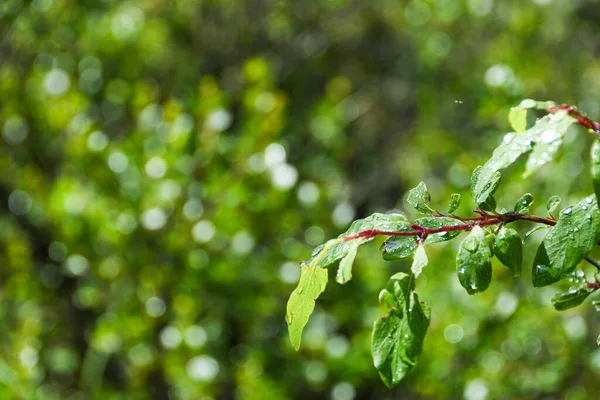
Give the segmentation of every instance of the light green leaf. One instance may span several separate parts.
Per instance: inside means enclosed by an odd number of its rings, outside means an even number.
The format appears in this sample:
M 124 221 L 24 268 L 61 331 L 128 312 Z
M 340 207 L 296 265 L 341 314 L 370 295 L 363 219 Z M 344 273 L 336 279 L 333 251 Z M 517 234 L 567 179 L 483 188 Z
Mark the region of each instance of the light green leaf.
M 492 253 L 488 245 L 483 229 L 479 226 L 475 226 L 468 236 L 464 239 L 459 248 L 456 260 L 457 262 L 457 273 L 461 284 L 467 291 L 470 295 L 474 295 L 487 289 L 491 280 L 491 261 Z
M 514 211 L 517 212 L 524 214 L 528 213 L 530 205 L 532 204 L 534 200 L 532 195 L 530 193 L 526 193 L 516 202 L 514 207 Z
M 536 170 L 543 165 L 553 160 L 557 152 L 568 129 L 576 120 L 565 111 L 560 111 L 548 115 L 535 125 L 531 132 L 531 140 L 535 143 L 526 164 L 526 170 L 523 177 L 529 176 Z M 547 123 L 543 120 L 547 118 Z
M 451 197 L 447 213 L 452 213 L 459 207 L 461 200 L 461 195 L 457 193 L 453 193 L 451 196 Z
M 390 307 L 389 315 L 374 322 L 372 340 L 372 353 L 375 366 L 385 384 L 390 388 L 398 384 L 408 372 L 416 363 L 417 356 L 421 353 L 424 338 L 430 322 L 430 308 L 425 304 L 420 302 L 418 296 L 414 291 L 414 277 L 401 273 L 394 275 L 380 295 L 380 300 Z
M 421 273 L 423 269 L 427 266 L 428 262 L 428 258 L 424 248 L 424 244 L 420 244 L 417 249 L 415 253 L 413 262 L 411 266 L 411 271 L 416 279 Z
M 534 260 L 532 275 L 534 286 L 538 287 L 551 284 L 561 279 L 575 268 L 593 248 L 600 238 L 600 216 L 596 199 L 593 195 L 582 200 L 574 206 L 563 209 L 556 224 L 544 239 L 539 247 Z
M 315 301 L 325 289 L 328 279 L 328 271 L 315 265 L 309 265 L 303 264 L 301 267 L 301 274 L 297 288 L 292 293 L 287 304 L 286 320 L 288 324 L 289 335 L 293 347 L 298 351 L 300 344 L 303 330 L 307 322 L 315 307 Z
M 535 125 L 522 133 L 515 132 L 506 134 L 501 143 L 494 151 L 491 157 L 477 173 L 474 172 L 471 182 L 471 192 L 478 205 L 484 203 L 493 195 L 499 179 L 496 172 L 513 164 L 520 156 L 533 150 L 526 167 L 526 174 L 529 174 L 552 159 L 562 141 L 564 135 L 569 127 L 576 120 L 563 110 L 546 116 L 537 121 Z
M 526 130 L 527 120 L 527 109 L 519 107 L 512 107 L 509 113 L 509 121 L 512 127 L 516 132 L 521 133 Z
M 420 212 L 425 214 L 436 213 L 436 211 L 429 206 L 430 202 L 430 195 L 424 182 L 420 182 L 418 186 L 412 189 L 408 192 L 407 201 L 416 209 Z
M 402 259 L 409 257 L 414 253 L 418 246 L 416 242 L 416 236 L 394 236 L 387 239 L 382 245 L 380 249 L 384 259 L 390 261 Z M 448 217 L 425 217 L 414 220 L 414 224 L 433 229 L 439 228 L 443 226 L 453 226 L 462 224 L 462 221 Z M 425 239 L 424 244 L 436 243 L 450 240 L 460 234 L 460 231 L 449 231 L 430 235 Z M 415 231 L 412 228 L 408 231 Z
M 345 256 L 341 260 L 337 271 L 336 278 L 336 282 L 343 284 L 347 283 L 352 277 L 352 266 L 356 256 L 358 248 L 363 242 L 363 240 L 357 239 L 351 242 L 355 245 L 350 248 Z
M 587 283 L 578 287 L 571 287 L 568 291 L 556 294 L 551 300 L 555 308 L 560 311 L 566 310 L 575 307 L 579 305 L 590 295 L 596 291 L 596 289 L 588 287 Z
M 528 240 L 530 236 L 537 232 L 541 230 L 548 229 L 552 228 L 549 226 L 544 225 L 540 225 L 540 226 L 535 227 L 525 233 L 523 240 L 523 244 L 524 243 Z
M 591 172 L 595 195 L 596 193 L 596 198 L 599 198 L 600 190 L 600 139 L 596 138 L 593 143 L 591 150 Z
M 502 227 L 495 237 L 494 244 L 494 254 L 500 261 L 503 264 L 510 269 L 514 276 L 520 276 L 522 264 L 522 242 L 520 236 L 516 231 L 510 228 Z
M 471 179 L 471 193 L 476 202 L 479 207 L 492 212 L 496 208 L 496 203 L 492 196 L 495 192 L 500 184 L 501 176 L 500 172 L 496 171 L 491 173 L 487 173 L 482 177 L 483 167 L 479 165 L 473 172 Z
M 552 215 L 552 214 L 561 202 L 561 198 L 556 195 L 552 195 L 548 200 L 546 206 L 547 209 L 549 214 Z

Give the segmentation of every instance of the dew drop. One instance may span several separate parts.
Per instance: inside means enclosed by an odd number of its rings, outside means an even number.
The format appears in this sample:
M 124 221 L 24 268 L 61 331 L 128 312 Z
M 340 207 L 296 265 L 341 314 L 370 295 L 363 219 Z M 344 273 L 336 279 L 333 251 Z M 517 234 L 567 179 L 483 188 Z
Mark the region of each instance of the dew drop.
M 572 213 L 572 209 L 570 208 L 565 208 L 567 209 L 563 210 L 563 214 L 566 215 L 570 215 Z
M 593 199 L 590 197 L 588 197 L 587 196 L 586 201 L 588 204 L 592 204 L 593 203 Z

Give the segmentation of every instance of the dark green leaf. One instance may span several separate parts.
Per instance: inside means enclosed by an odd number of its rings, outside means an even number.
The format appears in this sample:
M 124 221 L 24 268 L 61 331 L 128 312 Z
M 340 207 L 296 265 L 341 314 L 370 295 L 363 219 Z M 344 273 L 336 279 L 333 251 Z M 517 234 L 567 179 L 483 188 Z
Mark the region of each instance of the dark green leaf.
M 555 210 L 561 202 L 561 198 L 556 195 L 552 195 L 548 200 L 546 206 L 547 209 L 549 214 L 551 215 Z
M 414 278 L 408 274 L 399 273 L 394 275 L 380 295 L 380 300 L 386 303 L 390 309 L 389 314 L 374 323 L 372 339 L 372 353 L 375 366 L 385 384 L 390 388 L 398 384 L 408 372 L 416 363 L 417 356 L 421 353 L 424 338 L 430 322 L 430 308 L 425 304 L 420 302 L 418 296 L 414 291 Z
M 528 213 L 530 205 L 532 204 L 534 200 L 532 195 L 530 193 L 526 193 L 516 202 L 514 207 L 514 211 L 517 212 L 524 214 Z
M 522 263 L 522 242 L 518 233 L 514 230 L 510 228 L 502 227 L 495 237 L 494 246 L 494 255 L 506 266 L 510 269 L 514 276 L 520 276 Z
M 552 302 L 555 308 L 560 311 L 566 310 L 575 307 L 579 305 L 591 294 L 596 291 L 594 290 L 596 289 L 588 287 L 587 284 L 578 287 L 571 287 L 567 292 L 558 293 L 552 298 Z
M 474 295 L 487 289 L 491 280 L 491 261 L 492 253 L 488 245 L 484 232 L 481 227 L 475 226 L 468 236 L 464 239 L 459 248 L 457 256 L 457 273 L 461 284 L 467 291 L 470 295 Z
M 521 133 L 526 130 L 527 122 L 527 109 L 519 107 L 512 107 L 509 113 L 509 121 L 512 127 L 516 132 Z
M 382 245 L 380 250 L 384 259 L 390 261 L 402 259 L 409 257 L 414 253 L 418 246 L 415 240 L 417 236 L 394 236 L 387 239 Z M 444 226 L 454 226 L 464 223 L 459 220 L 448 217 L 424 217 L 413 221 L 417 225 L 433 229 L 440 228 Z M 432 234 L 425 239 L 424 244 L 436 243 L 450 240 L 460 234 L 460 231 L 451 231 Z M 407 231 L 415 231 L 412 228 Z
M 451 197 L 447 213 L 452 213 L 459 207 L 461 200 L 461 195 L 457 193 L 453 193 L 451 196 Z
M 303 264 L 301 267 L 301 273 L 299 282 L 297 287 L 292 293 L 287 303 L 286 322 L 287 320 L 290 339 L 294 348 L 298 351 L 300 344 L 303 330 L 307 322 L 315 307 L 315 301 L 324 290 L 328 280 L 328 271 L 315 265 L 309 265 Z
M 548 285 L 561 279 L 573 270 L 594 247 L 600 237 L 600 217 L 596 198 L 592 195 L 582 200 L 574 206 L 563 209 L 556 224 L 541 243 L 534 260 L 532 275 L 534 286 L 538 287 Z
M 412 189 L 408 192 L 407 201 L 416 209 L 420 212 L 426 214 L 435 213 L 436 211 L 429 206 L 430 202 L 430 195 L 424 182 L 420 182 L 418 186 Z
M 597 199 L 600 192 L 600 139 L 596 138 L 593 143 L 591 150 L 591 172 L 595 194 Z

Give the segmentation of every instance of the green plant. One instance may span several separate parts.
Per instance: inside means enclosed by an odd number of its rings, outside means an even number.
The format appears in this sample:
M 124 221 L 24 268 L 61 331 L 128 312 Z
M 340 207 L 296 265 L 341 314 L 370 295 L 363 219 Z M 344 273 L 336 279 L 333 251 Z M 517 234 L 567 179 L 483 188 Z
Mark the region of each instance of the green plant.
M 389 309 L 389 314 L 374 323 L 371 349 L 375 366 L 385 384 L 390 387 L 396 385 L 415 364 L 417 356 L 421 353 L 423 342 L 430 320 L 430 306 L 420 301 L 415 291 L 415 282 L 428 261 L 424 245 L 451 240 L 464 231 L 469 232 L 460 245 L 456 259 L 458 280 L 471 296 L 488 289 L 491 279 L 493 255 L 516 276 L 520 276 L 522 263 L 522 240 L 518 233 L 507 225 L 520 219 L 551 227 L 535 254 L 532 272 L 533 285 L 540 288 L 566 278 L 575 283 L 568 291 L 556 294 L 551 301 L 557 310 L 565 310 L 580 304 L 600 287 L 597 273 L 594 281 L 587 281 L 578 265 L 585 260 L 600 270 L 600 265 L 587 255 L 597 245 L 600 238 L 600 217 L 597 200 L 600 190 L 600 124 L 584 116 L 574 106 L 557 106 L 552 102 L 539 102 L 528 99 L 510 110 L 509 119 L 515 132 L 507 133 L 486 164 L 476 168 L 471 177 L 471 194 L 476 203 L 475 216 L 463 217 L 454 214 L 460 203 L 460 194 L 452 195 L 446 213 L 432 207 L 426 185 L 422 182 L 408 193 L 407 201 L 424 216 L 411 222 L 402 214 L 377 214 L 355 221 L 346 232 L 315 249 L 310 260 L 302 263 L 300 281 L 288 300 L 286 317 L 292 346 L 299 348 L 302 332 L 315 306 L 315 301 L 324 290 L 328 280 L 327 267 L 339 262 L 336 281 L 343 284 L 352 278 L 352 266 L 359 246 L 380 235 L 389 236 L 380 247 L 385 260 L 397 260 L 414 256 L 410 272 L 394 274 L 378 297 Z M 595 193 L 562 210 L 557 220 L 553 215 L 561 200 L 557 195 L 547 200 L 548 217 L 528 214 L 534 196 L 526 192 L 516 203 L 513 210 L 498 209 L 494 197 L 501 180 L 501 170 L 512 164 L 523 154 L 529 153 L 524 178 L 553 159 L 569 127 L 576 122 L 594 133 L 595 139 L 591 151 L 591 170 Z M 527 127 L 528 113 L 544 109 L 548 113 Z

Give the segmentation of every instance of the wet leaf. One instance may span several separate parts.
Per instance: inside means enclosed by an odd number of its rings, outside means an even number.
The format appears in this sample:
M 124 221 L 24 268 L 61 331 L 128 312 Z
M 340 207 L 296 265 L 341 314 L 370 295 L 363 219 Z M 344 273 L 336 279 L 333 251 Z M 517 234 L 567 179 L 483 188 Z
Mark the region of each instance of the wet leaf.
M 414 278 L 406 274 L 401 273 L 394 275 L 380 295 L 380 299 L 390 307 L 389 314 L 374 323 L 372 339 L 372 353 L 375 366 L 385 384 L 390 388 L 398 384 L 416 363 L 417 356 L 421 353 L 424 338 L 430 322 L 430 308 L 425 304 L 420 302 L 418 296 L 414 291 Z
M 420 244 L 417 249 L 415 253 L 413 262 L 411 266 L 411 271 L 416 279 L 421 273 L 423 269 L 427 266 L 428 262 L 428 258 L 424 248 L 424 244 Z
M 303 264 L 301 267 L 301 274 L 297 288 L 292 293 L 287 304 L 286 320 L 288 324 L 289 335 L 293 347 L 298 351 L 300 344 L 303 330 L 307 322 L 315 307 L 315 301 L 325 289 L 328 279 L 328 271 L 315 265 L 309 265 Z
M 595 289 L 587 287 L 587 284 L 578 287 L 574 287 L 565 292 L 557 293 L 552 299 L 552 303 L 557 310 L 561 311 L 569 309 L 577 306 L 583 303 L 584 300 L 595 291 Z
M 515 230 L 503 226 L 495 237 L 494 244 L 494 255 L 499 259 L 501 263 L 509 268 L 514 276 L 520 276 L 522 264 L 522 242 L 520 236 Z
M 574 206 L 563 209 L 556 224 L 545 237 L 539 247 L 534 260 L 532 275 L 534 286 L 538 287 L 551 284 L 561 279 L 575 268 L 593 248 L 600 238 L 600 217 L 596 197 L 592 195 L 582 200 Z
M 516 202 L 514 207 L 514 211 L 517 212 L 524 214 L 528 213 L 530 205 L 532 204 L 534 200 L 532 195 L 530 193 L 526 193 Z
M 556 209 L 561 202 L 561 198 L 556 195 L 552 195 L 548 200 L 546 204 L 546 208 L 547 208 L 549 214 L 552 215 L 552 214 Z
M 453 193 L 451 196 L 450 202 L 448 208 L 448 213 L 453 213 L 459 207 L 461 200 L 461 195 L 457 193 Z
M 593 183 L 594 191 L 596 195 L 596 198 L 598 198 L 600 191 L 600 139 L 596 138 L 593 143 L 591 150 L 591 172 Z
M 426 214 L 435 213 L 436 211 L 430 207 L 430 195 L 424 182 L 420 182 L 418 186 L 412 189 L 408 192 L 407 201 L 416 209 L 420 212 Z
M 470 295 L 474 295 L 487 289 L 491 280 L 491 261 L 492 253 L 488 245 L 483 229 L 477 225 L 463 241 L 459 248 L 456 260 L 457 262 L 457 273 L 461 284 L 467 291 Z

